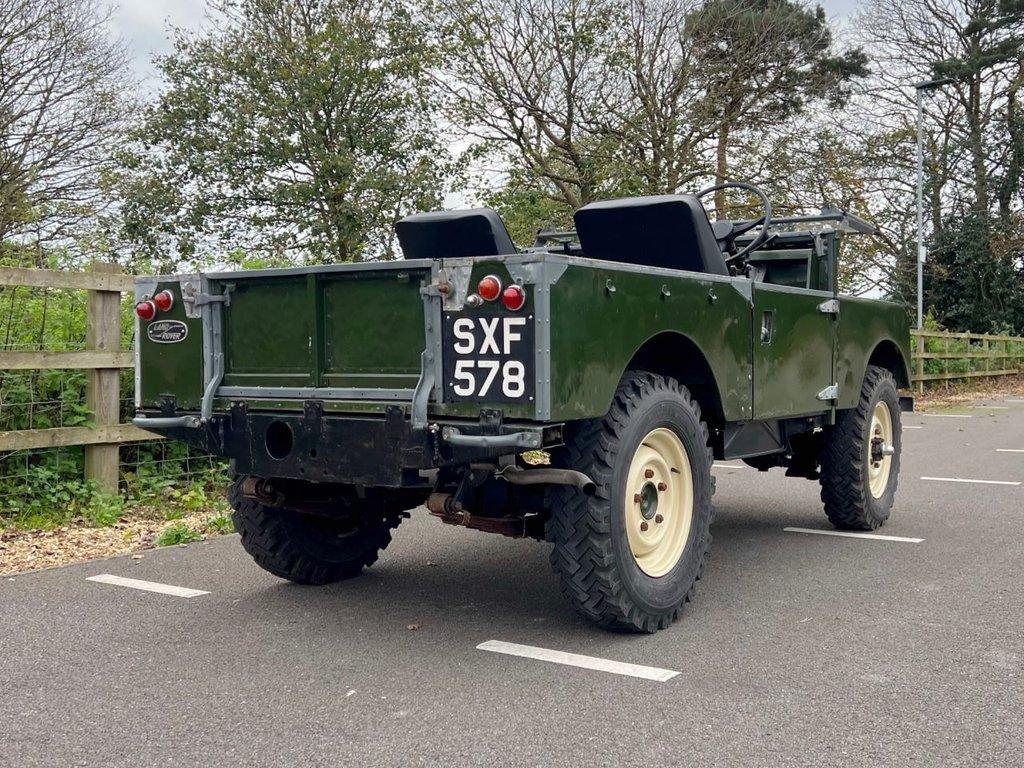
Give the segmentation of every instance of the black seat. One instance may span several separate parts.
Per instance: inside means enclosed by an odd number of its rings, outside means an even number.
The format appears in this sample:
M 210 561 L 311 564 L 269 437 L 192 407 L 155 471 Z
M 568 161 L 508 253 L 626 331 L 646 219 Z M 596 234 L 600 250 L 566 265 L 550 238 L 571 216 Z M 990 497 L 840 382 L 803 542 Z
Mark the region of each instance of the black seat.
M 583 253 L 587 258 L 722 275 L 729 275 L 721 249 L 703 206 L 696 197 L 689 195 L 661 195 L 596 202 L 586 205 L 574 214 L 575 225 Z
M 407 216 L 396 223 L 395 228 L 404 256 L 408 259 L 447 258 L 505 255 L 517 252 L 502 220 L 496 212 L 487 208 L 420 213 Z

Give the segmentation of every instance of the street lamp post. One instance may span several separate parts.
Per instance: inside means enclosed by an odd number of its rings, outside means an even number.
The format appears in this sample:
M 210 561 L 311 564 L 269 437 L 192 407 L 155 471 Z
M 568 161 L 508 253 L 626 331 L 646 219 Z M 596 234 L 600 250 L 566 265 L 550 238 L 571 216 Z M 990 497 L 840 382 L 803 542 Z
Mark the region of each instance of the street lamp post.
M 917 116 L 917 194 L 916 217 L 917 239 L 917 330 L 923 329 L 923 266 L 926 256 L 923 228 L 923 185 L 924 181 L 923 162 L 923 95 L 925 91 L 929 91 L 954 82 L 953 78 L 940 78 L 915 83 Z

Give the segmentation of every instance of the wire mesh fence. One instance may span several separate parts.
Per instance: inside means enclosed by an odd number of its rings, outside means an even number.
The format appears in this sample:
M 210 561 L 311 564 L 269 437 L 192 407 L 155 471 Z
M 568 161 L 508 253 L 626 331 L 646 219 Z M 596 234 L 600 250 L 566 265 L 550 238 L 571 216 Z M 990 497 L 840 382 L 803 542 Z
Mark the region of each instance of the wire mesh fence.
M 0 285 L 0 352 L 74 352 L 86 349 L 88 294 L 84 289 L 39 287 L 24 285 Z M 87 371 L 54 369 L 50 370 L 0 370 L 0 433 L 92 426 L 93 415 L 86 403 Z M 156 440 L 124 444 L 120 448 L 120 488 L 129 494 L 143 484 L 159 482 L 186 484 L 225 472 L 225 461 L 176 441 Z M 85 468 L 85 448 L 80 445 L 0 451 L 0 518 L 4 513 L 4 501 L 31 496 L 59 484 L 81 482 Z M 134 411 L 134 379 L 131 369 L 120 371 L 120 423 L 129 423 Z M 132 296 L 122 295 L 121 349 L 132 348 Z

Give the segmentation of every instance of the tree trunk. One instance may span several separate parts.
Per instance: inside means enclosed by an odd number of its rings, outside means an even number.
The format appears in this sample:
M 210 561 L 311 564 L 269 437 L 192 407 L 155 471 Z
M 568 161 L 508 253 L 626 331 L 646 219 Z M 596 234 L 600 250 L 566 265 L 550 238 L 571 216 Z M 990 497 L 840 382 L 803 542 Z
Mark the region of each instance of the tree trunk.
M 728 178 L 727 158 L 730 129 L 728 118 L 724 118 L 720 129 L 718 133 L 716 151 L 716 164 L 715 185 L 725 184 Z M 726 193 L 723 189 L 714 193 L 714 201 L 716 218 L 721 220 L 726 218 Z
M 967 116 L 970 134 L 970 148 L 974 178 L 974 190 L 977 209 L 983 220 L 987 216 L 989 207 L 983 131 L 981 115 L 980 77 L 974 77 L 970 84 L 969 107 Z

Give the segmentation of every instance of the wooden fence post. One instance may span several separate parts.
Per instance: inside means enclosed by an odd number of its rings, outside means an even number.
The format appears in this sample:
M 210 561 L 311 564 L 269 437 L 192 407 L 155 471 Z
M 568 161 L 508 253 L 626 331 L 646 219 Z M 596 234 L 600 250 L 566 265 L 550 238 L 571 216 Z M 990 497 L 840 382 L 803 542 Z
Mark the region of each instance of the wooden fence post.
M 86 341 L 87 350 L 111 352 L 119 352 L 121 333 L 120 312 L 121 294 L 116 291 L 88 290 Z M 86 394 L 86 404 L 93 415 L 93 421 L 97 427 L 118 425 L 120 421 L 120 371 L 116 368 L 101 368 L 88 371 Z M 119 479 L 119 444 L 96 444 L 85 446 L 85 478 L 97 482 L 100 488 L 110 491 L 117 491 Z M 117 264 L 98 263 L 91 264 L 90 271 L 111 274 L 121 274 Z
M 916 372 L 918 380 L 918 390 L 919 394 L 924 394 L 924 360 L 923 355 L 925 351 L 925 337 L 919 333 L 916 338 L 917 346 Z

